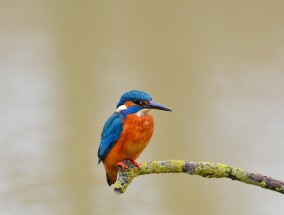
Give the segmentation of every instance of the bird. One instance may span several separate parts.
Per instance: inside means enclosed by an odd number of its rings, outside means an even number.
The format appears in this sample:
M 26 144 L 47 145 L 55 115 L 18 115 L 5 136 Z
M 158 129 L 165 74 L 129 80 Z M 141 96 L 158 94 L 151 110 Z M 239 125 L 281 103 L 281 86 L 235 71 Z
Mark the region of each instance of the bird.
M 121 166 L 123 170 L 129 167 L 123 162 L 127 160 L 140 169 L 141 165 L 136 160 L 141 154 L 149 142 L 152 136 L 154 128 L 154 123 L 151 111 L 153 109 L 167 111 L 172 111 L 171 109 L 161 104 L 152 101 L 152 97 L 146 92 L 139 90 L 131 90 L 124 93 L 117 104 L 115 112 L 108 118 L 103 127 L 101 135 L 101 139 L 97 154 L 98 156 L 98 164 L 103 163 L 106 173 L 107 184 L 110 186 L 116 182 L 118 171 L 118 166 Z

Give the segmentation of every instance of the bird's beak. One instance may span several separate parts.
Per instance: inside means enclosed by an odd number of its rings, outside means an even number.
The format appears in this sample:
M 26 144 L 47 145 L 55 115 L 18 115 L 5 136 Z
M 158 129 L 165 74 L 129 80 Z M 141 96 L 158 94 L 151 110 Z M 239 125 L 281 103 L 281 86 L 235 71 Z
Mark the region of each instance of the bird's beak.
M 151 101 L 146 104 L 142 106 L 145 108 L 154 109 L 155 109 L 167 111 L 172 111 L 171 109 L 165 106 L 155 102 Z

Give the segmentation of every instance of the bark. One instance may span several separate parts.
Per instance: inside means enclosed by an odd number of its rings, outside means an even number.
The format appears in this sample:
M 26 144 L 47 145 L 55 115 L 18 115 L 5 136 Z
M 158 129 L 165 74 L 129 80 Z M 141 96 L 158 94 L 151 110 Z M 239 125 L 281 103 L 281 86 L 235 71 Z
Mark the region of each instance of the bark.
M 208 178 L 230 178 L 230 179 L 257 186 L 274 191 L 284 194 L 284 182 L 261 174 L 248 172 L 240 168 L 236 168 L 225 164 L 210 162 L 191 162 L 183 160 L 168 160 L 164 161 L 158 161 L 142 162 L 140 170 L 127 160 L 125 163 L 129 168 L 124 170 L 119 166 L 119 172 L 117 180 L 114 186 L 115 193 L 120 194 L 124 193 L 129 185 L 135 177 L 142 175 L 150 174 L 157 173 L 155 174 L 168 173 L 185 173 L 191 175 L 197 175 Z

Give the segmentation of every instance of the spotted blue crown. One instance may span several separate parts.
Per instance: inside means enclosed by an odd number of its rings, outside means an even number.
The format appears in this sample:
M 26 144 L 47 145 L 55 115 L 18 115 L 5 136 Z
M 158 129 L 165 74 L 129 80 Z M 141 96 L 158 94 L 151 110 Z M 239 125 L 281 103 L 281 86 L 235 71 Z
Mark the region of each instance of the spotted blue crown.
M 127 101 L 131 101 L 133 102 L 141 100 L 144 101 L 152 101 L 152 97 L 147 93 L 139 90 L 132 90 L 130 91 L 129 91 L 125 93 L 121 96 L 120 100 L 117 105 L 117 108 L 122 105 Z

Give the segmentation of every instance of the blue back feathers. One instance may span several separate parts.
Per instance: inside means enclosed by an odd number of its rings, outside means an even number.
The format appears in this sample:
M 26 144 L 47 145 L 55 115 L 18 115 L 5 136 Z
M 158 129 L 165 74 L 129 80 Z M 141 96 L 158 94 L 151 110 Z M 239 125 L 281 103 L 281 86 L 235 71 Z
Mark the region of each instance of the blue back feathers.
M 121 134 L 123 128 L 123 124 L 122 121 L 119 116 L 119 113 L 113 113 L 106 122 L 103 128 L 103 130 L 101 136 L 101 140 L 100 145 L 98 151 L 98 156 L 99 160 L 98 163 L 100 163 L 108 153 L 113 146 L 114 146 L 116 142 L 119 138 Z
M 133 114 L 143 109 L 142 107 L 138 106 L 132 106 L 126 109 L 125 109 L 118 113 L 116 112 L 111 115 L 106 122 L 103 128 L 101 136 L 101 140 L 98 152 L 99 163 L 103 160 L 108 153 L 113 147 L 119 138 L 123 129 L 123 124 L 122 120 L 125 119 L 127 114 Z M 122 95 L 118 104 L 117 103 L 117 108 L 122 105 L 127 101 L 131 101 L 133 102 L 141 100 L 148 101 L 152 101 L 152 99 L 150 95 L 142 91 L 137 90 L 133 90 L 127 92 Z

